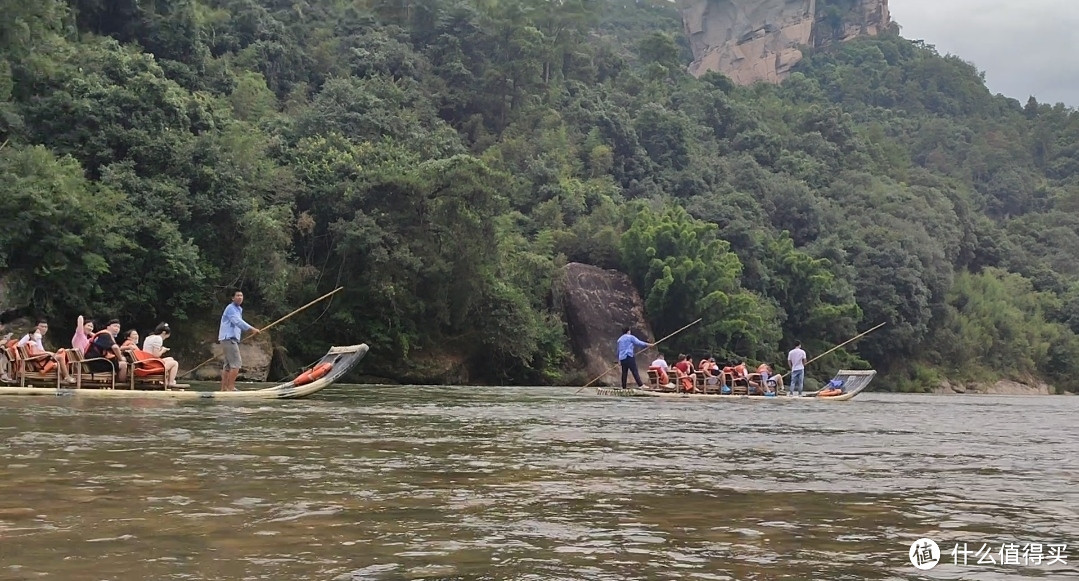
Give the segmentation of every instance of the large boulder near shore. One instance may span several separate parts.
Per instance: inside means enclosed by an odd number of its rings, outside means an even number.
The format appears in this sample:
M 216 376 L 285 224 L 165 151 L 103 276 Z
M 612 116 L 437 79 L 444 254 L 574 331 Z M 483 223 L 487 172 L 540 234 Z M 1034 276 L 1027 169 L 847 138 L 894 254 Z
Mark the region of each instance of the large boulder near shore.
M 567 322 L 569 337 L 575 354 L 581 361 L 589 379 L 602 376 L 594 385 L 620 385 L 620 368 L 617 364 L 616 341 L 624 327 L 628 326 L 637 337 L 648 342 L 654 341 L 652 332 L 645 319 L 643 302 L 636 288 L 626 274 L 613 270 L 605 270 L 595 266 L 578 263 L 569 263 L 563 269 L 558 295 Z M 653 353 L 649 352 L 637 360 L 643 381 L 647 381 L 646 371 Z
M 274 352 L 271 338 L 269 333 L 261 333 L 245 340 L 240 345 L 240 351 L 242 362 L 242 366 L 238 379 L 242 381 L 267 381 Z M 204 381 L 212 381 L 220 379 L 223 360 L 221 345 L 215 342 L 207 344 L 206 348 L 201 351 L 201 358 L 194 365 L 212 356 L 214 360 L 197 369 L 189 378 Z M 185 368 L 181 364 L 181 372 Z

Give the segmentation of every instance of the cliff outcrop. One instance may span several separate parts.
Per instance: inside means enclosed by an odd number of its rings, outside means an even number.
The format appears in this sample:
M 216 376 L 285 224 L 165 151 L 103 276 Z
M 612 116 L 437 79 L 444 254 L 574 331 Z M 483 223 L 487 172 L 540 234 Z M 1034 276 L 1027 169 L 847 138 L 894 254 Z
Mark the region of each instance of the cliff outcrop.
M 575 354 L 582 363 L 589 379 L 604 375 L 596 384 L 612 386 L 620 385 L 620 367 L 611 368 L 618 362 L 615 345 L 623 327 L 629 326 L 638 338 L 649 342 L 653 341 L 652 332 L 645 318 L 643 301 L 629 277 L 623 273 L 580 263 L 569 263 L 563 268 L 560 299 L 565 313 L 569 336 Z M 639 356 L 637 362 L 643 380 L 647 380 L 646 371 L 650 358 Z
M 791 70 L 803 57 L 802 47 L 820 47 L 861 36 L 878 34 L 890 24 L 888 0 L 682 0 L 683 22 L 694 58 L 688 70 L 692 75 L 699 76 L 709 71 L 720 71 L 738 84 L 745 85 L 761 81 L 776 83 L 786 78 Z

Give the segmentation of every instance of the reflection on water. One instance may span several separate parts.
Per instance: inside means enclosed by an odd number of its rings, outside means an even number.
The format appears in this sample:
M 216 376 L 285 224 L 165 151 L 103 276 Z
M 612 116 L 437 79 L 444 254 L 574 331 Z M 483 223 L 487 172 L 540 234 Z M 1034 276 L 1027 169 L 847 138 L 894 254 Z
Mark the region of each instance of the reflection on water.
M 777 401 L 710 402 L 577 397 L 565 388 L 406 388 L 337 386 L 311 400 L 243 403 L 4 398 L 0 408 L 0 579 L 312 579 L 361 580 L 432 579 L 1055 579 L 1076 577 L 1079 560 L 1079 434 L 1074 426 L 1079 397 L 941 397 L 864 394 L 851 402 Z M 906 559 L 909 544 L 922 536 L 934 538 L 946 553 L 956 544 L 1069 543 L 1069 565 L 952 565 L 949 553 L 933 571 L 917 572 Z

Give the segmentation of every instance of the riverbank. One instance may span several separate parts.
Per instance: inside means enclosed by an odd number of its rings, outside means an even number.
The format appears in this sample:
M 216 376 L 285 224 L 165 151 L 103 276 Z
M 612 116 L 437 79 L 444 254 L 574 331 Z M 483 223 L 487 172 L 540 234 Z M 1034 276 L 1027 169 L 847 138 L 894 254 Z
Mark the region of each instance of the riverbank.
M 1002 379 L 995 382 L 960 381 L 954 382 L 945 380 L 932 392 L 938 394 L 978 394 L 1001 395 L 1053 395 L 1058 394 L 1052 385 L 1041 382 L 1024 383 L 1006 379 Z

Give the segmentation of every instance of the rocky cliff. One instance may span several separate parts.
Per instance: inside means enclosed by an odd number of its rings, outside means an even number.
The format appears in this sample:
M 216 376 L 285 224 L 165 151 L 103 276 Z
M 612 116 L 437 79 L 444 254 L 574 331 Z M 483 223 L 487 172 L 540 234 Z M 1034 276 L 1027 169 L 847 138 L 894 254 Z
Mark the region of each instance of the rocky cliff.
M 618 363 L 615 345 L 623 327 L 629 326 L 637 337 L 648 342 L 653 341 L 653 335 L 644 315 L 643 301 L 629 277 L 623 273 L 580 263 L 569 263 L 563 268 L 560 301 L 564 309 L 570 338 L 575 354 L 583 364 L 589 379 L 604 375 L 595 385 L 620 385 L 620 367 L 611 368 Z M 643 381 L 647 381 L 646 370 L 654 350 L 637 360 Z M 631 386 L 633 379 L 627 380 Z
M 803 58 L 802 47 L 819 47 L 861 36 L 878 34 L 890 24 L 888 0 L 681 0 L 684 25 L 695 60 L 689 67 L 690 73 L 699 76 L 709 71 L 721 72 L 739 84 L 745 85 L 760 81 L 776 83 L 785 79 L 792 67 Z

